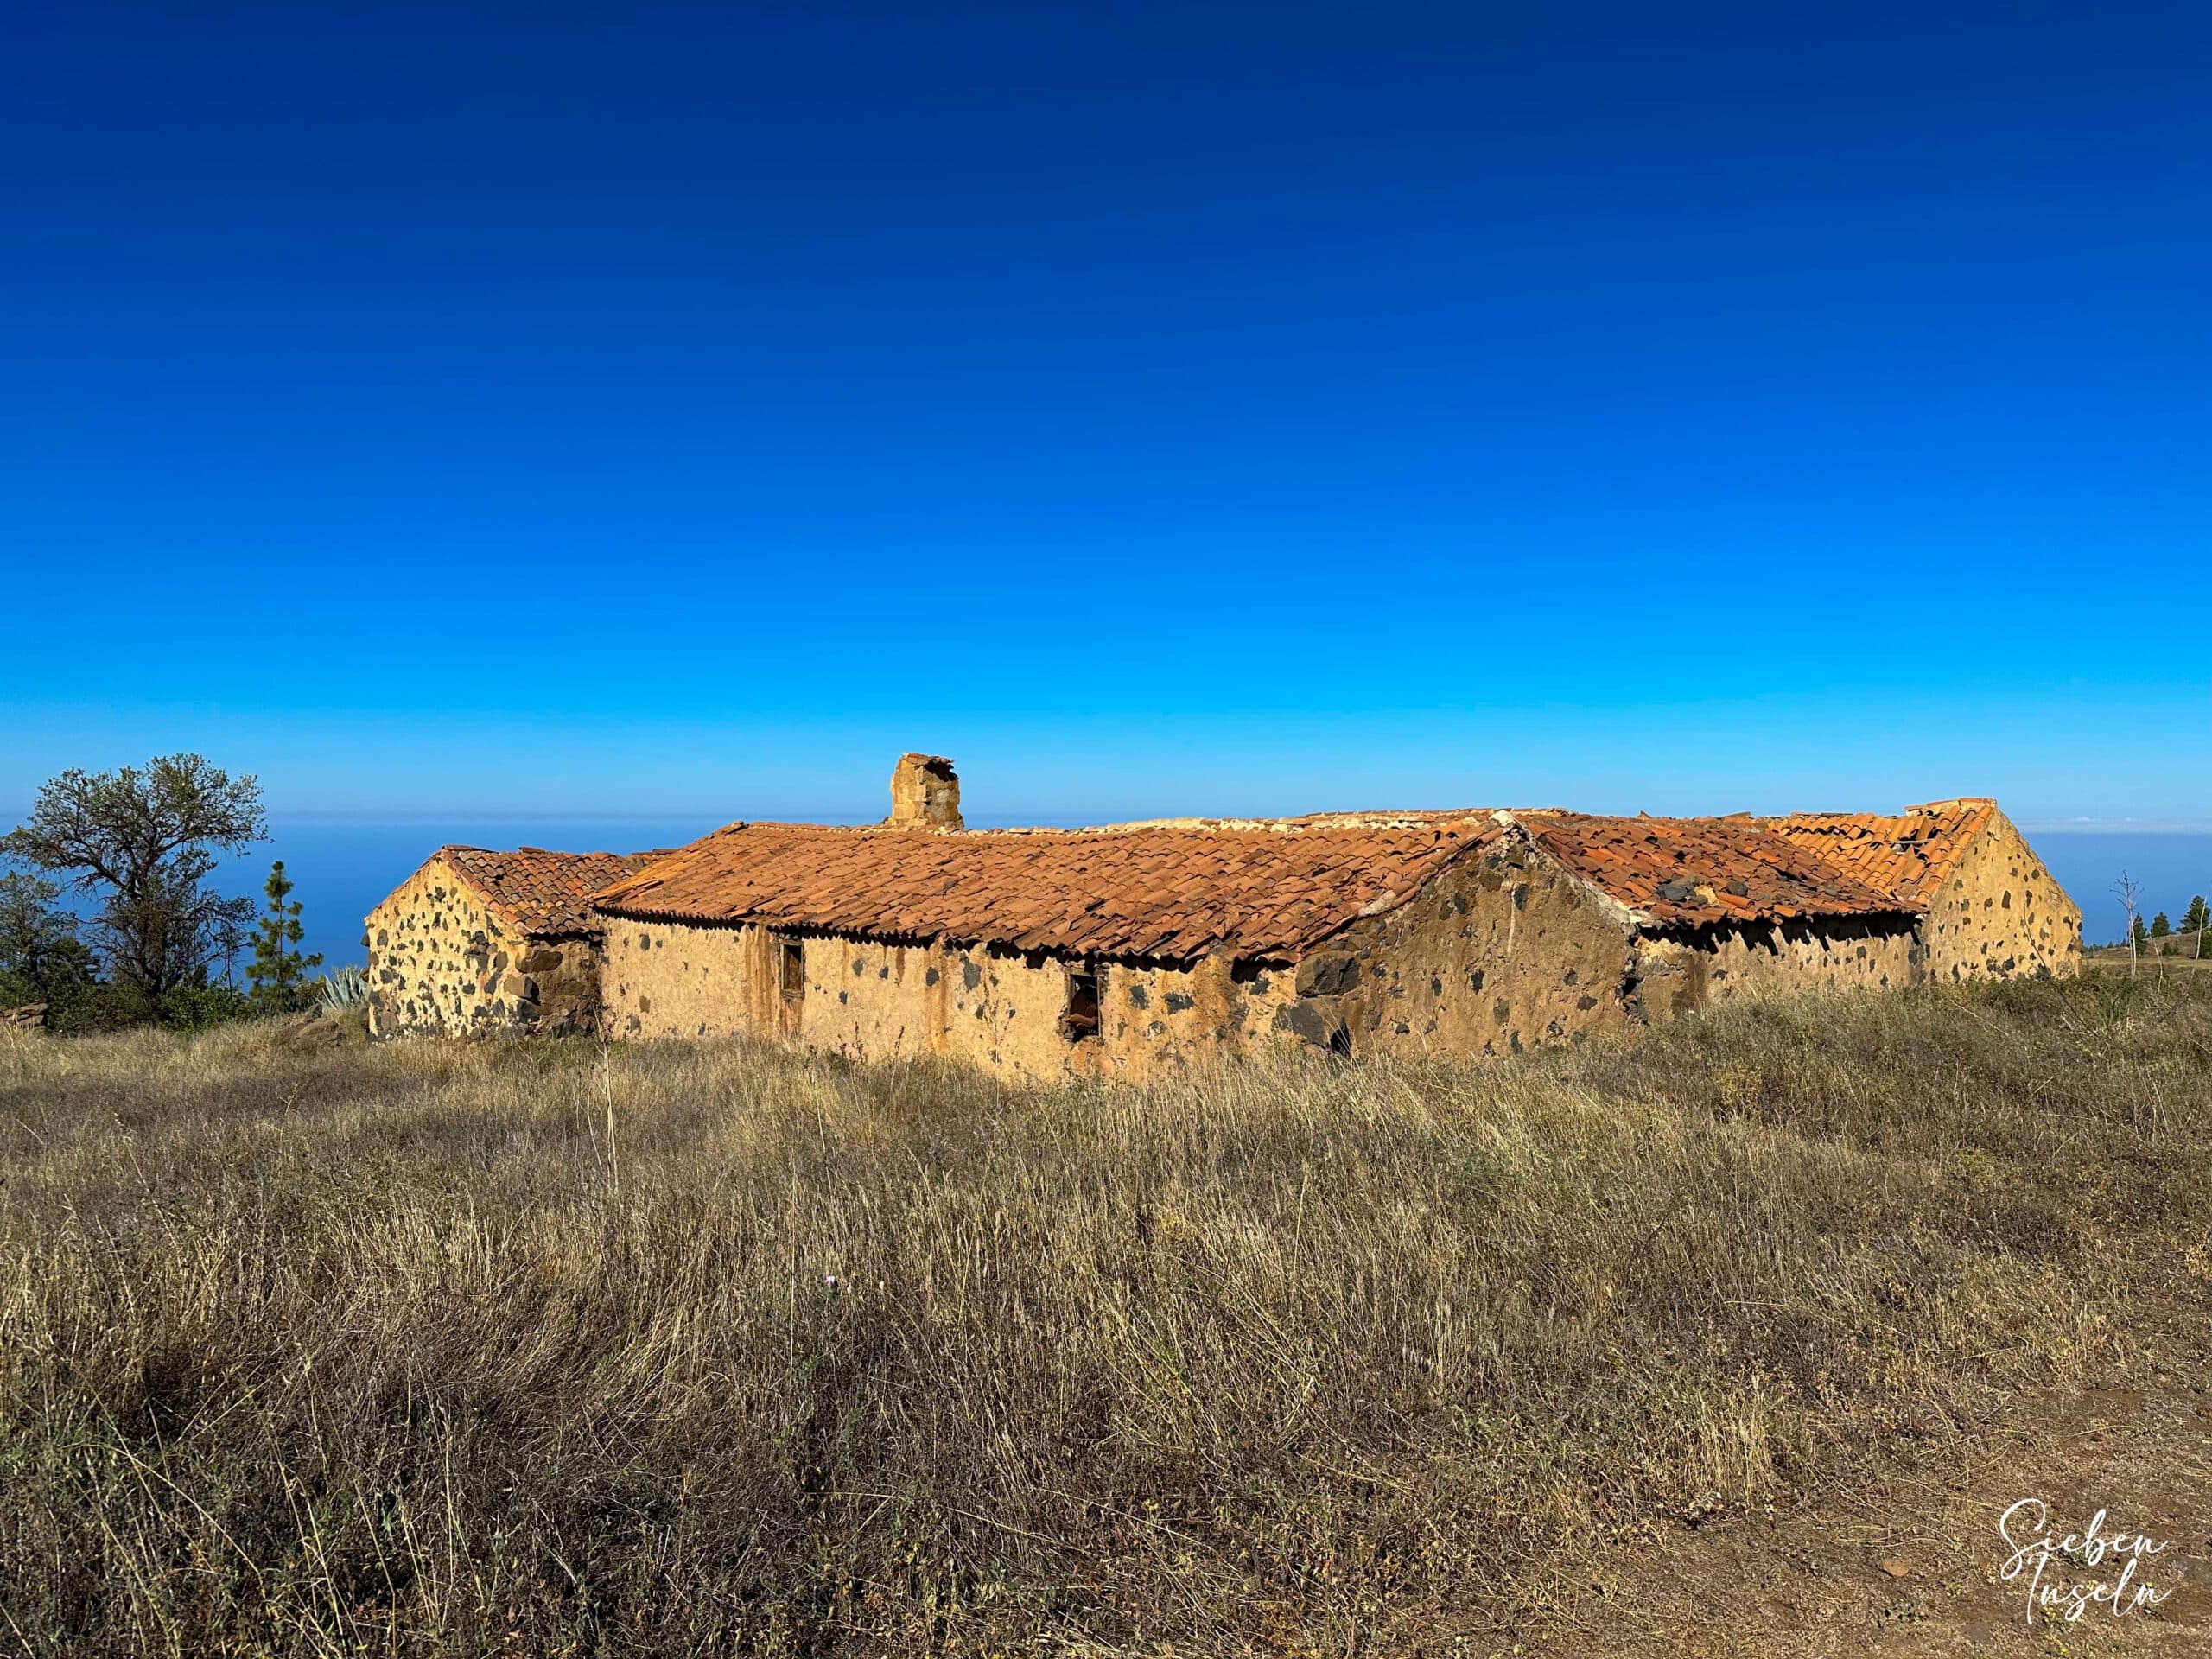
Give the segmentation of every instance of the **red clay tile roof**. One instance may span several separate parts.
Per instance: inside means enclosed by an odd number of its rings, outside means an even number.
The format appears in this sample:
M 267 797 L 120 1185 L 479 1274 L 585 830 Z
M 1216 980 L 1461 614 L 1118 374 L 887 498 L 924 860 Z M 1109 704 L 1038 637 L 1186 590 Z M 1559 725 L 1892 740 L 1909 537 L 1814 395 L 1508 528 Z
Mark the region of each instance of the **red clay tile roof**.
M 1337 823 L 1192 821 L 1087 830 L 953 832 L 740 823 L 665 857 L 598 896 L 607 913 L 718 923 L 744 922 L 888 937 L 992 942 L 1071 953 L 1190 960 L 1218 945 L 1241 958 L 1293 957 L 1356 919 L 1404 902 L 1424 880 L 1461 851 L 1499 836 L 1504 827 L 1491 815 L 1409 815 Z
M 1509 816 L 1567 868 L 1628 908 L 1662 923 L 1681 925 L 1894 912 L 1903 908 L 1893 897 L 1745 817 L 1674 818 L 1602 817 L 1548 810 L 1515 811 Z
M 603 853 L 569 854 L 528 847 L 505 852 L 449 844 L 435 855 L 453 867 L 485 900 L 503 911 L 526 936 L 597 933 L 603 924 L 588 902 L 599 890 L 663 855 L 661 851 L 622 855 Z
M 1969 798 L 1910 807 L 1897 814 L 1802 813 L 1761 820 L 1773 832 L 1840 871 L 1886 893 L 1910 909 L 1924 912 L 1939 886 L 1969 844 L 1986 830 L 1996 813 L 1995 803 L 1986 798 Z
M 1994 807 L 1967 801 L 1897 815 L 1800 815 L 1789 818 L 1602 817 L 1554 810 L 1335 813 L 1274 820 L 1179 819 L 1084 830 L 923 833 L 909 830 L 739 823 L 612 881 L 595 901 L 608 914 L 721 924 L 748 923 L 901 938 L 945 938 L 1078 954 L 1191 959 L 1217 945 L 1239 957 L 1292 957 L 1361 918 L 1397 906 L 1452 857 L 1520 829 L 1567 870 L 1645 921 L 1670 925 L 1907 912 Z

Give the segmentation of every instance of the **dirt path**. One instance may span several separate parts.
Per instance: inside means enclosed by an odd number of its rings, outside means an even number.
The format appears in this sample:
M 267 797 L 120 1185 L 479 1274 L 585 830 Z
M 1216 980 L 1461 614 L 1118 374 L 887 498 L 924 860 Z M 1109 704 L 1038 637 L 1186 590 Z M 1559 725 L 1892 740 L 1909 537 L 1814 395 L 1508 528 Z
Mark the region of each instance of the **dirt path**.
M 1525 1634 L 1516 1651 L 1594 1659 L 1878 1656 L 1881 1659 L 1933 1659 L 1937 1656 L 2212 1656 L 2212 1375 L 2167 1376 L 2152 1392 L 2078 1395 L 2050 1402 L 2018 1427 L 1847 1503 L 1766 1519 L 1736 1519 L 1672 1535 L 1637 1554 L 1602 1592 L 1585 1592 L 1554 1625 Z M 2053 1540 L 2082 1531 L 2100 1508 L 2109 1512 L 2104 1533 L 2145 1533 L 2167 1548 L 2143 1560 L 2133 1579 L 2167 1597 L 2155 1610 L 2117 1618 L 2100 1605 L 2074 1622 L 2028 1622 L 2025 1583 L 1999 1581 L 2009 1549 L 1997 1530 L 2001 1511 L 2028 1497 L 2048 1503 Z M 2122 1562 L 2091 1567 L 2056 1559 L 2044 1573 L 2045 1584 L 2119 1580 Z M 2016 1542 L 2034 1535 L 2034 1526 L 2014 1520 Z

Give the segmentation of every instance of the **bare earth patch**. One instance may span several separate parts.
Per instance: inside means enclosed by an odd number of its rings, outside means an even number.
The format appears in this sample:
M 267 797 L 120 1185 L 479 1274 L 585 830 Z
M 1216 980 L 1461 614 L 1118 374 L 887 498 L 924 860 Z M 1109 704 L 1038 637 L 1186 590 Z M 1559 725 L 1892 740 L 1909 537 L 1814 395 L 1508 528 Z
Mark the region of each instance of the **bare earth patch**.
M 1999 1431 L 1964 1438 L 1942 1457 L 1859 1494 L 1781 1513 L 1669 1529 L 1508 1651 L 1554 1652 L 1596 1659 L 1749 1655 L 1796 1659 L 1848 1655 L 1919 1659 L 1946 1656 L 2143 1656 L 2145 1659 L 2212 1652 L 2212 1388 L 2171 1368 L 2147 1389 L 2063 1394 L 2032 1402 Z M 2145 1533 L 2166 1548 L 2146 1559 L 2136 1576 L 2167 1599 L 2117 1618 L 2101 1605 L 2069 1621 L 2046 1614 L 2029 1622 L 2025 1582 L 1999 1579 L 2011 1551 L 1998 1530 L 2002 1511 L 2027 1497 L 2048 1504 L 2052 1538 L 2082 1531 L 2100 1510 L 2108 1512 L 2102 1533 Z M 2056 1560 L 2044 1582 L 2115 1581 L 2119 1567 L 2092 1567 Z M 2035 1529 L 2015 1522 L 2014 1539 L 2024 1542 Z

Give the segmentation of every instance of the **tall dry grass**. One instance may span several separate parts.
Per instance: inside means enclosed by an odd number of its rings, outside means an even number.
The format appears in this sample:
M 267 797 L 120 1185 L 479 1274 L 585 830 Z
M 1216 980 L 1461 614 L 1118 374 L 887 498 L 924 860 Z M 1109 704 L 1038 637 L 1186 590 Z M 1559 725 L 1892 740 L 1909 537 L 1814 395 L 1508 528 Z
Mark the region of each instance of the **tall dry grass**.
M 1807 1002 L 1727 1012 L 1622 1046 L 1482 1068 L 1284 1067 L 1156 1090 L 1021 1090 L 931 1065 L 856 1066 L 747 1046 L 403 1046 L 300 1053 L 269 1028 L 12 1043 L 0 1057 L 0 1642 L 48 1655 L 1098 1652 L 1477 1652 L 1637 1530 L 1815 1493 L 1988 1420 L 2018 1387 L 2134 1376 L 2202 1327 L 2212 1203 L 2212 986 L 2147 978 Z

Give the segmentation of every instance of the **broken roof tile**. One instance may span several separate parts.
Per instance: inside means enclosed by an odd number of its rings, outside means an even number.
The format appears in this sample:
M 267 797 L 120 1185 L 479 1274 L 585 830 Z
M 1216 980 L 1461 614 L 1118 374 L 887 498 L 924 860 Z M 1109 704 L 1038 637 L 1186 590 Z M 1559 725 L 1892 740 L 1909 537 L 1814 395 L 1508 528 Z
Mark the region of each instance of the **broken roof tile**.
M 624 855 L 604 853 L 570 854 L 530 847 L 500 852 L 469 846 L 448 845 L 434 855 L 457 871 L 485 901 L 499 909 L 526 936 L 594 935 L 603 925 L 590 900 L 605 886 L 666 855 L 664 849 Z
M 1994 802 L 1986 798 L 1965 798 L 1910 807 L 1896 814 L 1824 812 L 1792 814 L 1763 820 L 1768 830 L 1853 878 L 1885 893 L 1910 911 L 1925 912 L 1937 889 L 1968 846 L 1986 830 L 1997 811 Z
M 1891 893 L 1834 866 L 1748 817 L 1630 818 L 1539 810 L 1509 815 L 1566 868 L 1628 908 L 1660 922 L 1680 925 L 1895 912 L 1906 908 Z
M 900 829 L 735 823 L 609 887 L 596 901 L 607 913 L 718 924 L 748 923 L 901 938 L 935 938 L 1109 956 L 1192 959 L 1223 942 L 1239 957 L 1294 956 L 1374 909 L 1395 903 L 1463 850 L 1502 835 L 1504 826 L 1491 814 L 1440 814 L 1291 827 L 1292 821 L 1185 821 L 1078 830 L 1007 830 L 921 835 Z
M 1218 947 L 1239 957 L 1286 957 L 1312 948 L 1360 918 L 1395 907 L 1459 854 L 1519 830 L 1572 874 L 1647 922 L 1668 925 L 1899 913 L 1919 908 L 1929 880 L 1929 847 L 1961 845 L 1986 823 L 1991 804 L 1967 801 L 1897 815 L 1801 815 L 1790 818 L 1606 817 L 1548 810 L 1322 814 L 1274 820 L 1175 819 L 1077 830 L 1015 830 L 921 836 L 901 829 L 740 823 L 617 877 L 596 899 L 604 912 L 709 924 L 748 923 L 896 938 L 942 938 L 1080 954 L 1191 959 Z

